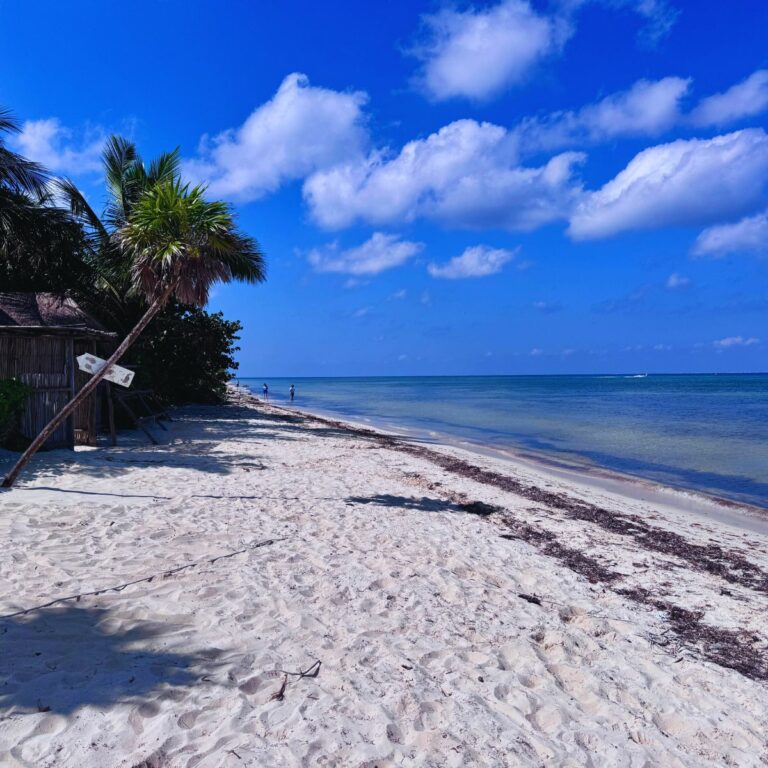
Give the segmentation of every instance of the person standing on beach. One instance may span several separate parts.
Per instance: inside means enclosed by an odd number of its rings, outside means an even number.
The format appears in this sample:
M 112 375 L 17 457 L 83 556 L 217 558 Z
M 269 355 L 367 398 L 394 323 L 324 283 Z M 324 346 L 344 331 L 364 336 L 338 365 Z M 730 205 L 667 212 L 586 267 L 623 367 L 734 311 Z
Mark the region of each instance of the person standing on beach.
M 290 401 L 292 402 L 294 401 L 295 391 L 295 385 L 291 384 L 289 391 L 290 397 Z
M 268 395 L 269 389 L 267 383 L 263 383 L 263 396 L 264 400 L 268 400 Z

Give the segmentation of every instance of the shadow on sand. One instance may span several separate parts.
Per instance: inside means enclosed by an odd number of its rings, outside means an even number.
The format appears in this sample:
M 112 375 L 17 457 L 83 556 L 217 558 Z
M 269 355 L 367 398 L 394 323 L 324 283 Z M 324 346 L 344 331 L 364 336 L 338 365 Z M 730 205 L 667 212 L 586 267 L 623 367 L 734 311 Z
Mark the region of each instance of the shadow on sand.
M 3 715 L 47 711 L 66 715 L 83 706 L 105 707 L 121 701 L 139 700 L 158 688 L 191 686 L 199 680 L 201 658 L 155 650 L 158 643 L 150 642 L 175 631 L 173 626 L 156 622 L 140 622 L 126 630 L 107 608 L 83 608 L 72 605 L 18 617 L 0 619 L 0 711 Z
M 40 453 L 25 470 L 21 480 L 50 479 L 61 477 L 88 476 L 102 480 L 121 476 L 134 467 L 161 467 L 225 475 L 263 470 L 266 466 L 256 453 L 259 442 L 270 440 L 290 441 L 297 439 L 297 434 L 302 428 L 293 421 L 266 420 L 263 414 L 235 406 L 207 408 L 198 406 L 185 408 L 176 414 L 168 433 L 162 433 L 166 443 L 150 445 L 140 433 L 119 433 L 117 446 L 74 452 L 64 449 Z M 8 470 L 19 455 L 6 451 L 0 455 L 0 477 Z M 239 440 L 243 445 L 243 451 L 231 451 L 232 443 L 236 447 Z M 155 496 L 140 493 L 134 494 L 114 494 L 128 497 Z M 220 450 L 220 443 L 228 443 L 229 450 Z M 48 489 L 66 492 L 49 484 Z M 26 483 L 22 481 L 17 487 L 23 489 Z M 95 491 L 93 495 L 106 495 Z
M 459 503 L 432 497 L 410 497 L 381 494 L 368 497 L 361 497 L 353 496 L 346 499 L 347 504 L 367 504 L 428 512 L 456 512 L 473 514 L 485 517 L 499 510 L 494 506 L 480 502 Z

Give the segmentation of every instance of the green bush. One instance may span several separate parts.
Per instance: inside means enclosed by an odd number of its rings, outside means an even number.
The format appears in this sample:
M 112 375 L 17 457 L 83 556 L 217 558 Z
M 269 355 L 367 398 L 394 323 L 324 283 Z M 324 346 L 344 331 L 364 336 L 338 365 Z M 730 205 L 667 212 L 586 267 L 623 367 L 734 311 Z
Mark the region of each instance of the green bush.
M 238 366 L 233 354 L 240 348 L 235 345 L 242 326 L 239 322 L 226 320 L 221 313 L 210 314 L 201 309 L 174 304 L 168 307 L 153 320 L 130 353 L 129 363 L 136 368 L 136 378 L 132 388 L 153 389 L 155 393 L 170 404 L 195 403 L 216 403 L 225 401 L 227 382 L 233 378 L 233 372 Z
M 15 430 L 17 417 L 22 411 L 26 399 L 32 390 L 17 380 L 9 380 L 0 380 L 0 444 L 5 444 Z

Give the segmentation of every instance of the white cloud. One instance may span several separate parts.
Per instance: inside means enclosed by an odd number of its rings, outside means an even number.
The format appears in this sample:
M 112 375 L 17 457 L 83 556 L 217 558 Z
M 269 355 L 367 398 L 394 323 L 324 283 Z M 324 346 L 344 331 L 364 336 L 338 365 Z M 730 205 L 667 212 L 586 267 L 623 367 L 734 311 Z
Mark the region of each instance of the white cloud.
M 363 154 L 368 140 L 362 108 L 368 98 L 361 92 L 342 92 L 311 86 L 305 75 L 294 73 L 285 78 L 273 97 L 254 111 L 239 128 L 225 131 L 212 139 L 203 137 L 198 157 L 185 162 L 185 173 L 191 179 L 208 182 L 211 194 L 241 200 L 253 200 L 275 190 L 283 183 L 302 178 L 319 169 L 330 166 Z
M 391 295 L 390 298 L 393 300 L 402 300 L 406 298 L 407 294 L 407 289 L 400 289 Z
M 680 12 L 665 0 L 602 0 L 602 2 L 619 7 L 628 7 L 646 20 L 646 24 L 639 33 L 640 40 L 654 46 L 662 38 L 669 34 L 677 19 Z
M 738 222 L 711 227 L 703 231 L 698 237 L 692 249 L 693 255 L 704 256 L 721 257 L 730 253 L 755 253 L 761 255 L 768 254 L 768 210 L 753 216 L 744 218 Z
M 353 289 L 370 284 L 370 280 L 362 279 L 354 277 L 349 277 L 343 284 L 344 289 Z
M 640 80 L 627 90 L 610 95 L 577 111 L 556 112 L 544 119 L 530 118 L 523 121 L 515 132 L 519 137 L 523 150 L 547 150 L 575 144 L 601 141 L 622 136 L 657 136 L 677 124 L 681 118 L 680 103 L 689 88 L 691 80 L 678 77 L 667 77 L 657 81 Z
M 656 351 L 670 351 L 674 348 L 671 345 L 667 344 L 660 343 L 655 345 L 654 344 L 653 349 Z
M 759 343 L 759 338 L 753 337 L 732 336 L 713 341 L 713 346 L 719 350 L 737 347 L 753 346 Z
M 23 155 L 41 164 L 52 172 L 74 175 L 101 171 L 101 153 L 104 143 L 104 132 L 100 129 L 87 129 L 80 140 L 76 140 L 74 131 L 62 125 L 57 117 L 23 122 L 20 134 L 14 138 L 13 143 Z
M 428 271 L 430 275 L 437 278 L 457 279 L 489 276 L 500 272 L 505 264 L 514 259 L 519 250 L 495 249 L 482 245 L 466 248 L 461 255 L 453 258 L 443 265 L 439 265 L 432 263 L 428 265 Z
M 691 282 L 691 279 L 678 273 L 672 273 L 668 278 L 665 284 L 668 289 L 672 290 L 689 286 Z
M 541 300 L 537 301 L 534 301 L 532 305 L 536 310 L 545 314 L 552 314 L 562 310 L 562 303 L 555 301 L 546 301 Z
M 445 9 L 424 19 L 429 29 L 429 39 L 413 53 L 423 61 L 423 67 L 417 78 L 417 83 L 427 96 L 435 100 L 443 100 L 455 97 L 465 97 L 476 100 L 485 99 L 526 78 L 532 68 L 546 57 L 559 51 L 570 34 L 570 26 L 564 19 L 550 18 L 537 14 L 526 0 L 504 0 L 498 4 L 486 9 L 461 12 Z
M 439 101 L 456 97 L 483 100 L 525 80 L 536 67 L 549 57 L 559 54 L 575 29 L 575 11 L 590 2 L 617 9 L 627 8 L 641 16 L 647 22 L 640 34 L 641 39 L 654 43 L 669 32 L 679 13 L 664 0 L 559 0 L 557 13 L 548 16 L 537 12 L 529 0 L 502 0 L 496 4 L 481 9 L 473 8 L 463 11 L 447 8 L 423 18 L 427 28 L 427 40 L 411 52 L 423 62 L 415 82 L 429 98 Z
M 733 86 L 724 92 L 702 99 L 698 105 L 691 114 L 691 121 L 696 125 L 702 126 L 719 125 L 759 114 L 768 108 L 768 70 L 758 70 L 743 81 Z
M 658 136 L 677 126 L 701 126 L 720 125 L 758 114 L 768 108 L 768 70 L 759 70 L 744 81 L 734 86 L 724 93 L 702 99 L 692 112 L 682 110 L 682 102 L 689 90 L 693 79 L 671 76 L 654 81 L 642 79 L 634 83 L 629 89 L 611 94 L 599 101 L 585 106 L 578 110 L 555 112 L 545 117 L 531 117 L 523 119 L 514 131 L 523 152 L 552 150 L 570 146 L 601 142 L 619 137 L 644 136 Z
M 391 268 L 399 266 L 420 252 L 424 248 L 422 243 L 401 240 L 399 236 L 376 232 L 364 243 L 359 246 L 340 251 L 337 244 L 333 243 L 321 249 L 312 249 L 307 258 L 317 272 L 326 272 L 345 273 L 355 275 L 374 275 Z
M 588 195 L 576 208 L 570 222 L 569 233 L 576 239 L 584 239 L 606 237 L 623 231 L 664 227 L 708 224 L 745 214 L 761 203 L 768 172 L 768 135 L 761 129 L 747 129 L 709 139 L 680 140 L 646 149 L 635 156 L 619 174 L 599 190 Z
M 314 174 L 304 184 L 304 194 L 315 220 L 327 228 L 345 227 L 359 220 L 379 224 L 408 221 L 421 217 L 436 219 L 451 226 L 468 227 L 497 227 L 515 230 L 530 230 L 567 215 L 582 190 L 573 179 L 573 167 L 584 158 L 580 153 L 566 153 L 555 156 L 541 167 L 530 168 L 518 166 L 514 139 L 505 128 L 489 123 L 479 123 L 473 120 L 460 120 L 446 126 L 426 138 L 409 142 L 394 157 L 377 151 L 361 161 L 348 163 Z
M 360 308 L 353 313 L 353 317 L 358 318 L 363 317 L 367 315 L 372 311 L 373 307 L 369 306 L 365 306 Z
M 666 0 L 558 0 L 565 11 L 572 11 L 591 3 L 618 10 L 629 10 L 640 16 L 647 23 L 639 30 L 638 37 L 640 41 L 647 44 L 654 45 L 671 31 L 680 13 L 677 9 Z
M 538 356 L 542 356 L 544 354 L 544 350 L 540 348 L 534 348 L 530 349 L 529 355 L 534 357 Z

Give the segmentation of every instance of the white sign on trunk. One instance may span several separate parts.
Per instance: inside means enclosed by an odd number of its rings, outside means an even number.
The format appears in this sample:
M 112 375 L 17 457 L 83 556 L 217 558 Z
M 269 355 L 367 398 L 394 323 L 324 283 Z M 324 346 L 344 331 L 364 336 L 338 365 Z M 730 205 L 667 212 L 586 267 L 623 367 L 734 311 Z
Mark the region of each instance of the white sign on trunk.
M 120 385 L 126 387 L 130 386 L 134 377 L 135 372 L 116 365 L 112 365 L 104 378 L 109 381 Z M 77 357 L 78 367 L 83 371 L 94 374 L 100 371 L 107 361 L 90 354 L 84 354 Z

